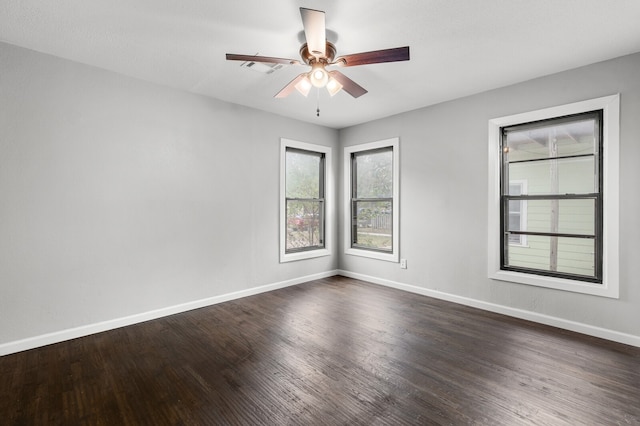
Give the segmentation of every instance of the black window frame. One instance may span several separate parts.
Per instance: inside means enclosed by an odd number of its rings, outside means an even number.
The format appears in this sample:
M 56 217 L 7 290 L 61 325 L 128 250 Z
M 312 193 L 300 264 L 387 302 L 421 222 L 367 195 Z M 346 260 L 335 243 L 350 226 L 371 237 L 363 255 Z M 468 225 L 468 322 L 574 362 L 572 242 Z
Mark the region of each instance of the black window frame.
M 351 180 L 350 215 L 351 219 L 350 236 L 350 248 L 388 254 L 393 254 L 395 248 L 393 243 L 394 239 L 394 216 L 396 213 L 394 210 L 394 204 L 393 189 L 391 197 L 373 197 L 359 198 L 357 192 L 357 157 L 382 152 L 391 152 L 392 156 L 391 167 L 392 167 L 391 180 L 392 178 L 391 187 L 393 188 L 394 170 L 394 157 L 396 154 L 392 146 L 383 146 L 385 147 L 376 148 L 353 152 L 351 154 Z M 381 248 L 377 248 L 359 244 L 357 240 L 359 219 L 358 214 L 358 202 L 388 202 L 391 206 L 390 225 L 391 231 L 391 246 L 389 249 Z
M 506 126 L 500 128 L 500 269 L 504 270 L 580 281 L 599 284 L 603 284 L 603 210 L 603 191 L 604 187 L 603 176 L 603 119 L 604 113 L 602 109 Z M 548 161 L 551 157 L 513 162 L 506 161 L 506 147 L 507 133 L 516 130 L 522 130 L 543 127 L 553 124 L 583 120 L 585 117 L 594 118 L 597 123 L 596 141 L 597 147 L 597 153 L 591 154 L 597 157 L 594 162 L 597 175 L 594 180 L 597 184 L 597 191 L 593 193 L 576 194 L 512 195 L 505 193 L 505 188 L 509 189 L 508 165 L 520 162 Z M 509 249 L 509 238 L 510 234 L 519 235 L 531 235 L 555 237 L 584 238 L 594 239 L 594 272 L 592 276 L 507 265 Z M 595 208 L 594 215 L 594 234 L 571 234 L 556 232 L 511 231 L 507 229 L 509 211 L 508 207 L 509 201 L 548 200 L 575 200 L 578 199 L 593 199 Z M 552 159 L 574 158 L 578 156 L 557 156 Z
M 319 227 L 318 244 L 294 248 L 287 248 L 288 237 L 288 233 L 285 229 L 285 254 L 289 254 L 326 249 L 326 243 L 325 233 L 326 225 L 326 200 L 325 196 L 326 178 L 326 156 L 324 152 L 318 152 L 294 147 L 286 146 L 285 151 L 285 187 L 284 191 L 285 211 L 285 228 L 289 218 L 287 213 L 289 202 L 317 202 L 319 206 Z M 286 188 L 286 170 L 287 164 L 286 157 L 289 152 L 319 157 L 319 198 L 309 198 L 287 197 Z

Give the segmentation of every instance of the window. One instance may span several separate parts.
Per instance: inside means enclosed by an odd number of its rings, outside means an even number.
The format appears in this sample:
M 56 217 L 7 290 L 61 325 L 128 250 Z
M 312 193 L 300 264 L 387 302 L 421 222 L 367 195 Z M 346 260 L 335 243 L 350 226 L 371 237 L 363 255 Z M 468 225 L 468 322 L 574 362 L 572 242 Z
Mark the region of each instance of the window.
M 503 237 L 501 269 L 506 270 L 523 271 L 598 283 L 602 283 L 602 234 L 601 130 L 602 110 L 501 128 L 502 176 L 501 207 L 503 211 L 501 226 Z M 531 210 L 530 219 L 532 223 L 525 231 L 520 225 L 522 203 L 527 203 Z M 531 245 L 525 249 L 511 249 L 507 243 L 518 239 L 522 236 L 528 236 Z M 518 184 L 510 180 L 515 178 L 526 179 L 530 184 L 531 190 L 529 194 L 521 194 Z
M 281 210 L 281 251 L 280 260 L 284 262 L 327 255 L 329 254 L 326 243 L 327 227 L 327 195 L 331 185 L 326 173 L 327 169 L 326 165 L 330 160 L 331 148 L 283 139 L 281 143 L 281 197 L 282 201 Z
M 489 175 L 492 194 L 490 205 L 489 234 L 490 248 L 489 273 L 492 278 L 611 297 L 618 297 L 617 231 L 618 227 L 617 203 L 618 193 L 617 163 L 618 159 L 618 95 L 490 121 L 490 161 L 495 166 Z
M 345 230 L 345 241 L 346 253 L 356 255 L 397 262 L 399 258 L 398 237 L 399 213 L 398 209 L 399 201 L 398 138 L 345 148 L 345 214 Z

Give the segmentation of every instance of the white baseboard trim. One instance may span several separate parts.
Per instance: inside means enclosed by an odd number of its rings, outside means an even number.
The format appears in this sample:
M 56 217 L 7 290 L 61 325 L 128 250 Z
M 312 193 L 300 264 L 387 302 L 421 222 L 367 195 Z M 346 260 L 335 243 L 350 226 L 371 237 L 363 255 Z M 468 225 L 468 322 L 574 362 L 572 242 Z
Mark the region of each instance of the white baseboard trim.
M 343 270 L 339 270 L 337 274 L 347 277 L 361 280 L 405 291 L 456 303 L 488 311 L 535 322 L 600 338 L 638 347 L 640 347 L 640 336 L 632 335 L 551 316 L 524 310 L 491 303 L 420 287 L 348 271 Z
M 0 344 L 0 356 L 7 355 L 81 337 L 147 321 L 216 304 L 262 293 L 314 280 L 333 276 L 338 274 L 338 270 L 332 270 L 279 282 L 194 301 L 119 318 L 59 331 L 15 341 Z
M 513 308 L 402 283 L 344 270 L 328 271 L 221 295 L 115 319 L 50 333 L 7 343 L 0 344 L 0 356 L 6 355 L 106 331 L 155 319 L 208 306 L 299 284 L 306 282 L 338 275 L 361 280 L 405 291 L 452 302 L 484 310 L 531 321 L 564 329 L 633 346 L 640 347 L 640 337 L 611 330 L 524 310 Z

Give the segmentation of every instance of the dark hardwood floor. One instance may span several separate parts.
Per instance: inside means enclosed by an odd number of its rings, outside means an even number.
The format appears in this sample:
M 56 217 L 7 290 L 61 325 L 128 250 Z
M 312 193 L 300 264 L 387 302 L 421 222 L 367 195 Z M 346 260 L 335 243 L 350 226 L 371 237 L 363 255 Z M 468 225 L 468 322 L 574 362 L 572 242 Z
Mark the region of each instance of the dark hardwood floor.
M 640 349 L 342 277 L 333 277 L 28 351 L 0 357 L 0 424 L 219 425 L 343 425 L 463 424 L 614 425 L 640 424 Z

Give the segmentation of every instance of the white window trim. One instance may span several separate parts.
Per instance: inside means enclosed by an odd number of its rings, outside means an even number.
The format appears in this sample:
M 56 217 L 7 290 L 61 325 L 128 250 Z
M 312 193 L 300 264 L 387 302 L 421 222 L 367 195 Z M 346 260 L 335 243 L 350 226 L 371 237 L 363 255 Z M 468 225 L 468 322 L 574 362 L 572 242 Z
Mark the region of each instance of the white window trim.
M 540 110 L 493 119 L 489 121 L 489 177 L 488 236 L 488 276 L 492 279 L 613 298 L 619 298 L 619 152 L 620 94 L 608 96 Z M 501 171 L 500 152 L 500 127 L 603 109 L 603 234 L 603 283 L 599 284 L 511 271 L 500 270 L 500 175 Z
M 296 261 L 331 255 L 330 245 L 333 234 L 334 219 L 333 208 L 333 191 L 334 183 L 332 169 L 332 149 L 330 147 L 281 138 L 280 161 L 280 263 Z M 324 248 L 303 251 L 292 253 L 286 253 L 286 228 L 287 224 L 286 211 L 286 148 L 292 148 L 321 153 L 325 154 L 325 180 L 324 189 L 325 209 Z
M 398 263 L 400 258 L 399 251 L 399 227 L 400 207 L 399 159 L 400 155 L 399 148 L 399 138 L 392 138 L 384 140 L 368 143 L 345 147 L 344 150 L 344 166 L 343 170 L 344 184 L 344 214 L 343 221 L 345 254 L 370 258 L 386 261 Z M 393 250 L 391 253 L 387 253 L 351 247 L 351 154 L 358 152 L 382 148 L 392 147 L 393 151 L 393 178 L 392 229 L 393 235 L 392 240 Z

